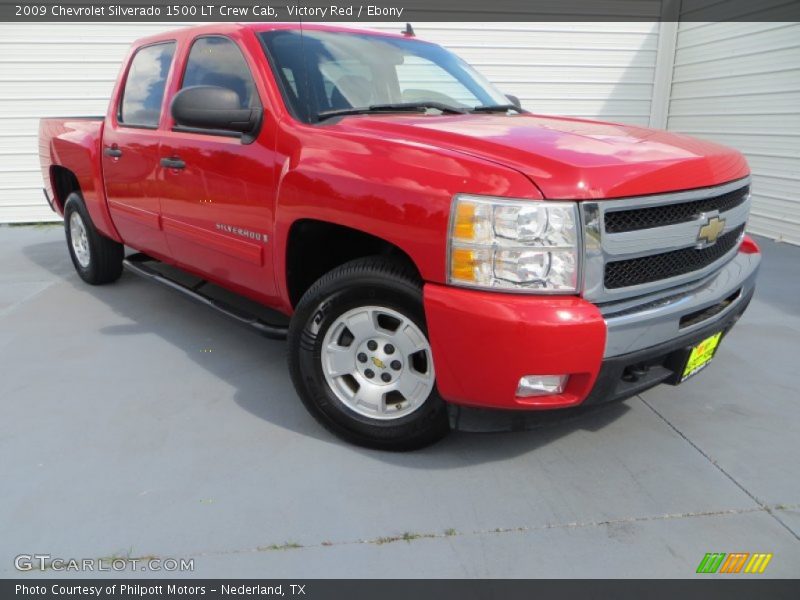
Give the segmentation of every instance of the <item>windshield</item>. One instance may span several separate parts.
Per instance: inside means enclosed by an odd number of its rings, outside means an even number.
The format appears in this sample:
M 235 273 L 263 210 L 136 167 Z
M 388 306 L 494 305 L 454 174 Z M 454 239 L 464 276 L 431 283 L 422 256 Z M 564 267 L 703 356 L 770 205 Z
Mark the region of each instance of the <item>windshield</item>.
M 507 105 L 509 100 L 466 63 L 440 46 L 418 40 L 358 33 L 285 30 L 266 32 L 261 34 L 274 70 L 280 82 L 286 103 L 297 118 L 306 122 L 317 122 L 321 114 L 331 111 L 358 109 L 396 104 L 429 104 L 468 110 L 483 106 Z

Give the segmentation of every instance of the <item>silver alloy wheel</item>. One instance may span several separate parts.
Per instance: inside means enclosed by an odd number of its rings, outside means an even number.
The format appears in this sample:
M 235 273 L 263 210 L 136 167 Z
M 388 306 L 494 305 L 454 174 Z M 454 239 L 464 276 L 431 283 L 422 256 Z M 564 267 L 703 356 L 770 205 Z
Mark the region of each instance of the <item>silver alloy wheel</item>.
M 89 266 L 91 257 L 89 247 L 88 237 L 85 225 L 81 216 L 77 211 L 73 211 L 70 216 L 69 223 L 71 244 L 74 253 L 78 262 L 83 269 Z
M 419 409 L 424 403 L 433 389 L 435 378 L 431 347 L 425 335 L 411 319 L 392 309 L 375 306 L 364 306 L 347 311 L 334 321 L 324 336 L 321 352 L 322 371 L 328 384 L 339 400 L 352 410 L 366 417 L 383 420 L 399 419 Z

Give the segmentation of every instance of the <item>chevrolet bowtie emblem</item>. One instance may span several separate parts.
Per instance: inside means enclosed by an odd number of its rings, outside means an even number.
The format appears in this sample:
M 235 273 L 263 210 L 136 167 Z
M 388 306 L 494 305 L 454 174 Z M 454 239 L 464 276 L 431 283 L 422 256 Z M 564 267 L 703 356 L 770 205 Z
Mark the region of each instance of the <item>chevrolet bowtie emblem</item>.
M 372 356 L 372 361 L 376 367 L 380 369 L 384 369 L 385 367 L 385 363 L 376 357 Z
M 707 219 L 705 223 L 700 227 L 697 239 L 698 247 L 704 247 L 712 245 L 716 242 L 725 227 L 725 219 L 719 218 L 718 216 L 714 216 Z

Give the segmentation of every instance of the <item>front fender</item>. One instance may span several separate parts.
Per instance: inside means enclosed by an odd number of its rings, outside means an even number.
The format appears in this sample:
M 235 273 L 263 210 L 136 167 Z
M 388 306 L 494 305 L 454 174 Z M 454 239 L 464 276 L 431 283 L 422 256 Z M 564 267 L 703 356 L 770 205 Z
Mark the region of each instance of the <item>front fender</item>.
M 429 146 L 328 131 L 322 127 L 307 127 L 304 135 L 283 137 L 291 146 L 278 153 L 286 157 L 278 178 L 275 235 L 275 267 L 280 295 L 290 311 L 285 273 L 287 242 L 292 223 L 301 219 L 315 219 L 349 227 L 382 239 L 398 247 L 410 257 L 426 282 L 446 283 L 446 249 L 450 208 L 455 193 L 468 193 L 541 199 L 538 189 L 524 175 L 509 168 L 477 158 Z

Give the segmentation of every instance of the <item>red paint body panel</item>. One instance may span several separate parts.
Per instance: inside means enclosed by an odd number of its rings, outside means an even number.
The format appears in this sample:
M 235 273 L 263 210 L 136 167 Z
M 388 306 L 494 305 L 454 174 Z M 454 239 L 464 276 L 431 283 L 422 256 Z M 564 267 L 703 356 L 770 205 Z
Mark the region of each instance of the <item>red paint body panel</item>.
M 297 24 L 212 24 L 165 33 L 141 40 L 130 50 L 111 98 L 105 121 L 84 119 L 43 119 L 40 128 L 41 165 L 47 191 L 53 196 L 52 166 L 63 166 L 75 174 L 94 223 L 103 234 L 290 315 L 293 310 L 286 279 L 287 239 L 297 220 L 312 219 L 343 225 L 379 237 L 406 252 L 425 280 L 424 299 L 440 392 L 447 400 L 464 404 L 508 408 L 554 408 L 579 404 L 591 389 L 602 361 L 606 329 L 597 307 L 576 297 L 524 296 L 445 287 L 448 222 L 453 195 L 463 192 L 535 200 L 620 198 L 711 186 L 747 176 L 746 160 L 737 151 L 685 136 L 625 125 L 534 115 L 359 115 L 309 126 L 294 119 L 287 109 L 256 34 L 266 29 L 297 28 Z M 264 111 L 264 121 L 256 140 L 249 145 L 231 137 L 174 131 L 169 106 L 179 89 L 190 46 L 198 36 L 226 35 L 238 45 L 251 70 Z M 129 63 L 138 47 L 171 39 L 177 44 L 162 104 L 162 118 L 156 130 L 134 129 L 118 122 L 117 111 Z M 563 374 L 571 374 L 567 391 L 557 396 L 522 399 L 514 397 L 517 381 L 526 374 Z M 186 162 L 185 170 L 163 168 L 159 159 L 174 156 Z M 104 146 L 122 148 L 123 156 L 117 159 L 101 154 Z M 341 27 L 305 24 L 304 28 L 351 31 Z M 759 251 L 752 240 L 745 240 L 742 251 Z M 63 198 L 57 198 L 56 209 L 62 211 Z
M 439 392 L 450 401 L 461 404 L 497 408 L 562 408 L 579 404 L 589 393 L 601 366 L 606 338 L 605 322 L 596 306 L 576 297 L 539 297 L 476 291 L 431 284 L 424 287 L 424 302 Z M 548 375 L 569 374 L 570 378 L 563 394 L 528 398 L 516 398 L 516 387 L 521 377 L 533 374 Z
M 160 139 L 159 132 L 141 129 L 116 129 L 109 123 L 104 132 L 103 147 L 119 149 L 124 153 L 120 159 L 102 155 L 106 196 L 110 214 L 122 239 L 126 241 L 135 240 L 137 249 L 155 256 L 167 256 L 171 255 L 161 224 L 160 184 L 157 169 L 160 160 L 159 149 Z
M 740 246 L 739 251 L 744 253 L 751 254 L 755 254 L 760 253 L 760 248 L 754 239 L 750 235 L 745 235 Z
M 239 46 L 254 78 L 259 97 L 266 110 L 260 134 L 254 144 L 242 144 L 239 138 L 177 131 L 173 131 L 174 123 L 168 107 L 180 87 L 187 58 L 196 38 L 209 33 L 208 28 L 187 30 L 178 36 L 178 46 L 162 112 L 160 156 L 179 158 L 187 164 L 183 170 L 159 168 L 160 199 L 165 231 L 172 256 L 179 266 L 270 306 L 279 304 L 273 260 L 275 216 L 275 184 L 277 165 L 274 148 L 278 125 L 273 95 L 265 78 L 263 52 L 252 33 L 236 26 L 213 27 L 213 33 L 226 36 Z M 250 237 L 230 233 L 234 229 L 246 230 Z M 219 230 L 218 224 L 227 227 Z
M 283 122 L 277 155 L 285 157 L 278 186 L 278 211 L 275 229 L 276 273 L 280 273 L 285 262 L 286 241 L 290 227 L 296 220 L 311 218 L 340 224 L 369 233 L 395 244 L 409 255 L 425 280 L 443 283 L 445 279 L 446 239 L 452 196 L 459 192 L 534 198 L 541 197 L 525 176 L 513 170 L 431 146 L 343 132 L 337 127 L 315 127 Z M 284 287 L 281 295 L 289 300 Z
M 47 118 L 40 121 L 39 133 L 40 163 L 45 188 L 54 202 L 54 207 L 62 216 L 65 199 L 55 194 L 52 167 L 62 165 L 74 174 L 80 186 L 88 210 L 93 222 L 101 232 L 108 237 L 117 241 L 122 241 L 111 218 L 106 198 L 102 174 L 100 146 L 104 122 L 99 118 Z
M 342 129 L 447 148 L 513 168 L 529 176 L 547 199 L 607 199 L 650 194 L 716 185 L 746 176 L 749 172 L 746 161 L 740 153 L 714 143 L 672 133 L 627 125 L 528 114 L 508 116 L 485 114 L 433 118 L 417 116 L 390 118 L 359 118 L 342 121 Z

